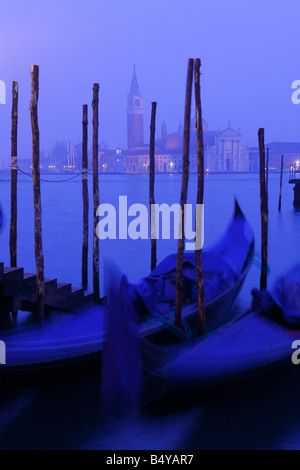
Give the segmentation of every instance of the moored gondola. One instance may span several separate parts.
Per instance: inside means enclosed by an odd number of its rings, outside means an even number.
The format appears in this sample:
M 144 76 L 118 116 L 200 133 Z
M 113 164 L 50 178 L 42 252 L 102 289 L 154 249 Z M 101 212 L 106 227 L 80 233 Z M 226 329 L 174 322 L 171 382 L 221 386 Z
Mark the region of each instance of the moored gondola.
M 156 391 L 158 398 L 155 405 L 157 409 L 166 411 L 201 404 L 231 396 L 251 390 L 255 393 L 260 389 L 268 388 L 269 392 L 283 386 L 300 377 L 300 263 L 277 280 L 270 291 L 253 291 L 253 304 L 249 312 L 197 340 L 192 341 L 184 346 L 172 346 L 167 350 L 161 347 L 154 353 L 152 345 L 152 381 L 154 376 L 159 387 Z M 150 345 L 144 342 L 143 347 L 147 350 Z
M 183 273 L 185 290 L 184 295 L 185 301 L 182 314 L 183 322 L 187 329 L 178 331 L 174 327 L 174 267 L 175 257 L 172 255 L 163 260 L 151 274 L 136 285 L 129 284 L 123 275 L 120 285 L 112 272 L 113 282 L 116 286 L 115 305 L 109 302 L 108 306 L 92 304 L 81 307 L 70 313 L 52 312 L 46 320 L 0 332 L 0 339 L 6 344 L 6 364 L 0 368 L 0 373 L 39 370 L 71 365 L 101 357 L 105 339 L 108 335 L 104 319 L 105 314 L 115 322 L 118 308 L 132 310 L 138 319 L 138 333 L 140 337 L 151 338 L 162 338 L 171 331 L 188 338 L 196 321 L 197 307 L 195 300 L 195 280 L 194 255 L 186 254 L 184 258 Z M 236 201 L 233 219 L 221 239 L 208 250 L 203 250 L 203 262 L 206 304 L 207 330 L 213 328 L 227 321 L 229 313 L 251 265 L 254 246 L 254 234 Z M 116 326 L 119 335 L 123 335 L 121 314 L 120 322 Z M 115 294 L 112 289 L 112 299 Z

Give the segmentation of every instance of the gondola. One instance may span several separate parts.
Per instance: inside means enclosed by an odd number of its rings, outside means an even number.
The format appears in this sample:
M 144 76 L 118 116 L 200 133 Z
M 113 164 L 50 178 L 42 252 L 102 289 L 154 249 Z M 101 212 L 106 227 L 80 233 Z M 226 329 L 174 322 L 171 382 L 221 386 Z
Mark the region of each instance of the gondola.
M 256 394 L 258 389 L 268 389 L 269 393 L 300 377 L 300 263 L 277 280 L 270 291 L 253 291 L 253 303 L 250 311 L 197 340 L 193 340 L 187 344 L 169 347 L 167 350 L 161 347 L 155 353 L 151 346 L 152 370 L 151 380 L 156 379 L 157 388 L 156 405 L 157 409 L 166 411 L 205 403 L 246 392 Z M 142 347 L 149 350 L 149 344 L 144 342 Z
M 228 321 L 236 298 L 244 282 L 251 265 L 254 249 L 254 235 L 252 229 L 243 214 L 237 201 L 235 201 L 234 215 L 227 229 L 220 239 L 208 249 L 204 249 L 202 253 L 202 262 L 204 274 L 204 285 L 206 309 L 206 330 L 208 331 L 215 328 Z M 175 300 L 176 254 L 172 254 L 163 260 L 146 278 L 129 290 L 133 304 L 139 316 L 144 313 L 144 318 L 147 317 L 149 321 L 147 326 L 143 325 L 149 335 L 161 330 L 161 319 L 164 319 L 165 328 L 174 321 Z M 197 321 L 197 293 L 195 269 L 195 256 L 193 252 L 185 252 L 183 259 L 183 300 L 182 319 L 193 329 Z M 124 297 L 128 296 L 127 281 L 123 278 L 124 283 L 123 290 Z
M 21 326 L 0 332 L 0 338 L 6 345 L 6 364 L 0 366 L 0 373 L 46 369 L 71 365 L 99 358 L 102 353 L 104 340 L 107 336 L 104 316 L 114 321 L 120 304 L 114 306 L 114 300 L 123 299 L 120 307 L 132 309 L 138 317 L 138 336 L 154 339 L 174 330 L 174 268 L 175 256 L 171 255 L 161 262 L 153 272 L 136 285 L 129 284 L 124 276 L 121 276 L 121 284 L 113 271 L 110 275 L 113 284 L 118 285 L 117 296 L 113 292 L 108 306 L 91 304 L 77 309 L 70 313 L 53 312 L 42 322 Z M 250 268 L 254 249 L 254 234 L 236 201 L 233 219 L 222 237 L 209 250 L 203 250 L 203 264 L 206 293 L 207 330 L 224 323 Z M 197 306 L 194 297 L 194 254 L 186 254 L 184 258 L 183 275 L 186 288 L 183 309 L 183 324 L 186 324 L 187 338 L 192 328 L 192 324 L 196 319 Z M 183 330 L 175 329 L 175 334 L 181 334 Z M 123 334 L 121 318 L 119 333 Z

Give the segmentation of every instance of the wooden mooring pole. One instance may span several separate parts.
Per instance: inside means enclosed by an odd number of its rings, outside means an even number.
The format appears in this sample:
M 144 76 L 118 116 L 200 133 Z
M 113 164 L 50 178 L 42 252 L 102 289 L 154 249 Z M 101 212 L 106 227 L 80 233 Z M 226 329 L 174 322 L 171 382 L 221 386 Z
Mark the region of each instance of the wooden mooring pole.
M 268 198 L 268 194 L 269 178 L 269 148 L 267 148 L 266 165 L 266 192 Z
M 182 271 L 183 267 L 183 259 L 185 238 L 184 221 L 184 210 L 187 198 L 189 171 L 189 154 L 190 132 L 191 92 L 192 94 L 193 68 L 194 63 L 193 59 L 189 59 L 188 64 L 186 88 L 185 105 L 184 130 L 183 150 L 182 173 L 181 195 L 180 202 L 181 209 L 180 222 L 178 245 L 177 250 L 176 273 L 176 288 L 175 311 L 175 322 L 176 326 L 180 327 L 181 323 L 182 297 L 183 293 L 183 275 Z
M 40 181 L 40 151 L 39 138 L 38 115 L 37 109 L 39 90 L 39 67 L 35 65 L 31 65 L 31 99 L 30 104 L 31 122 L 32 134 L 33 156 L 32 171 L 33 169 L 33 184 L 34 206 L 34 224 L 35 246 L 36 274 L 37 272 L 37 315 L 40 320 L 44 317 L 44 261 L 42 245 L 42 223 Z
M 261 265 L 260 288 L 261 290 L 267 288 L 267 281 L 268 259 L 268 197 L 266 191 L 266 174 L 265 170 L 266 166 L 265 158 L 264 135 L 264 129 L 260 128 L 258 132 L 259 149 L 260 159 L 260 199 L 261 221 Z
M 98 158 L 98 119 L 99 91 L 99 84 L 94 83 L 93 88 L 93 99 L 92 103 L 93 111 L 93 286 L 94 302 L 100 302 L 99 268 L 99 241 L 96 230 L 97 228 L 97 219 L 96 215 L 99 204 L 99 191 Z
M 278 210 L 280 213 L 281 209 L 282 195 L 282 191 L 283 173 L 284 161 L 284 157 L 285 156 L 281 155 L 281 164 L 280 181 L 280 190 L 279 197 Z
M 88 192 L 88 140 L 87 136 L 88 118 L 88 106 L 83 104 L 82 136 L 82 186 L 83 208 L 83 233 L 82 256 L 82 287 L 86 290 L 88 283 L 88 218 L 89 207 Z
M 195 68 L 194 68 L 195 84 L 196 120 L 197 132 L 197 162 L 198 174 L 197 191 L 196 222 L 195 224 L 196 230 L 201 229 L 202 233 L 202 226 L 201 228 L 202 220 L 197 222 L 197 206 L 203 205 L 204 195 L 204 151 L 203 138 L 202 115 L 201 103 L 200 84 L 200 71 L 201 63 L 200 59 L 195 59 Z M 205 333 L 205 308 L 204 285 L 202 261 L 202 251 L 196 247 L 195 252 L 195 264 L 197 285 L 198 297 L 198 328 L 200 336 Z
M 12 103 L 11 126 L 11 209 L 10 232 L 10 263 L 11 267 L 17 267 L 17 138 L 18 116 L 18 82 L 13 81 L 12 86 Z
M 156 236 L 155 215 L 155 211 L 154 206 L 155 202 L 154 193 L 155 167 L 155 128 L 156 110 L 157 102 L 152 102 L 151 120 L 150 129 L 150 144 L 149 167 L 149 194 L 150 216 L 151 238 L 151 272 L 155 269 L 157 261 L 157 251 Z

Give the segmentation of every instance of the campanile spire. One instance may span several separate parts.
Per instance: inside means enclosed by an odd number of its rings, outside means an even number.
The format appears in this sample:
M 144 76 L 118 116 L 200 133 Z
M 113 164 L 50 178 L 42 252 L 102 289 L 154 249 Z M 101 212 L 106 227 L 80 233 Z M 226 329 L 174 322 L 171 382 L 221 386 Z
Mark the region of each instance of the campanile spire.
M 143 107 L 142 96 L 139 87 L 135 70 L 136 66 L 134 65 L 132 78 L 130 87 L 130 91 L 127 98 L 128 103 L 127 110 L 127 139 L 128 149 L 138 147 L 144 144 L 144 137 L 143 114 Z

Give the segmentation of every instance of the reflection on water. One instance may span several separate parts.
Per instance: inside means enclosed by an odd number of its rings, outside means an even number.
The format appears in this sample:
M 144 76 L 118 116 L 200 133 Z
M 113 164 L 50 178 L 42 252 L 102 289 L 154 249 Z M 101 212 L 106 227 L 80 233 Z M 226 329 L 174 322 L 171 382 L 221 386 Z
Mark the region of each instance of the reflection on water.
M 182 449 L 300 449 L 300 410 L 297 405 L 300 389 L 300 384 L 278 389 L 260 388 L 249 393 L 229 395 L 205 407 L 199 407 L 162 416 L 153 416 L 142 412 L 117 420 L 109 420 L 103 417 L 101 403 L 100 380 L 92 379 L 83 382 L 79 380 L 70 384 L 46 384 L 30 390 L 21 390 L 12 397 L 1 397 L 0 448 L 5 449 L 63 449 L 67 448 L 120 450 L 125 449 Z
M 143 412 L 117 422 L 104 419 L 101 408 L 100 373 L 99 376 L 75 377 L 71 383 L 55 379 L 49 383 L 42 381 L 28 389 L 0 393 L 0 448 L 82 448 L 117 449 L 199 449 L 224 448 L 232 449 L 255 448 L 300 448 L 300 410 L 297 405 L 300 384 L 296 383 L 279 388 L 280 380 L 271 387 L 252 389 L 241 394 L 234 393 L 210 405 L 159 417 L 149 416 Z M 75 180 L 68 183 L 42 183 L 43 235 L 46 277 L 58 277 L 61 282 L 71 282 L 75 285 L 81 285 L 82 207 L 80 180 Z M 235 194 L 256 235 L 256 250 L 260 250 L 259 178 L 257 174 L 237 175 L 210 175 L 205 178 L 205 246 L 210 245 L 222 231 L 232 215 Z M 270 173 L 269 178 L 269 216 L 270 220 L 269 249 L 270 283 L 299 259 L 300 231 L 300 213 L 293 205 L 293 192 L 285 174 L 282 198 L 282 211 L 278 214 L 279 174 Z M 150 240 L 107 240 L 100 243 L 100 253 L 110 256 L 128 276 L 130 281 L 135 282 L 148 273 L 150 265 Z M 35 271 L 33 239 L 33 217 L 32 182 L 20 175 L 18 190 L 19 197 L 18 234 L 18 264 L 28 272 Z M 128 175 L 106 175 L 100 177 L 100 201 L 117 204 L 119 195 L 128 195 L 128 205 L 138 202 L 148 205 L 148 176 Z M 181 175 L 156 175 L 156 203 L 179 203 Z M 237 308 L 242 314 L 249 306 L 251 288 L 259 286 L 259 269 L 253 265 L 240 296 Z M 1 174 L 0 201 L 7 219 L 10 209 L 9 197 L 10 191 L 8 174 Z M 1 261 L 9 265 L 9 221 L 7 220 L 0 238 Z M 176 250 L 176 241 L 158 240 L 158 261 Z M 188 203 L 196 201 L 196 175 L 190 175 Z M 89 258 L 90 282 L 92 262 Z M 92 243 L 90 232 L 90 248 Z

